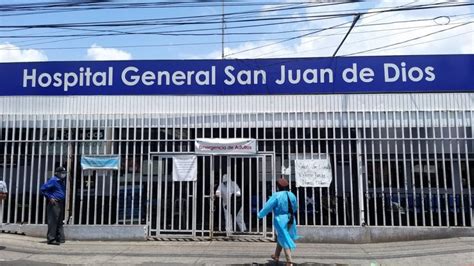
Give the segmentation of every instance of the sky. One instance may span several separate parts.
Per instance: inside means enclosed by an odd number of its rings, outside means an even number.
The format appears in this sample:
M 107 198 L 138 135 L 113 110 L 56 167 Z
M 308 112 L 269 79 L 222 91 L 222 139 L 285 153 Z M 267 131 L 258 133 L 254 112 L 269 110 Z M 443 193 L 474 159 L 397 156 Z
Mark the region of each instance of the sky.
M 223 53 L 225 59 L 253 58 L 331 57 L 347 33 L 357 14 L 359 18 L 338 51 L 337 56 L 408 55 L 423 54 L 474 54 L 474 5 L 405 11 L 392 11 L 398 8 L 417 7 L 430 4 L 468 4 L 474 1 L 368 1 L 340 4 L 318 3 L 322 1 L 283 0 L 255 1 L 238 0 L 222 2 L 209 2 L 163 5 L 163 1 L 145 1 L 113 0 L 101 5 L 134 3 L 133 8 L 114 9 L 108 8 L 87 10 L 76 7 L 62 9 L 6 10 L 13 4 L 40 4 L 56 2 L 52 0 L 25 1 L 21 0 L 0 0 L 0 62 L 67 61 L 100 60 L 148 60 L 171 59 L 221 59 Z M 77 23 L 90 23 L 92 27 L 77 27 Z M 133 19 L 132 25 L 116 25 Z M 139 3 L 148 4 L 148 8 L 139 8 Z M 148 24 L 136 25 L 137 19 Z M 97 23 L 109 23 L 100 28 Z M 222 46 L 222 28 L 224 28 L 224 37 Z M 37 25 L 50 25 L 39 29 Z M 222 23 L 223 9 L 225 15 Z

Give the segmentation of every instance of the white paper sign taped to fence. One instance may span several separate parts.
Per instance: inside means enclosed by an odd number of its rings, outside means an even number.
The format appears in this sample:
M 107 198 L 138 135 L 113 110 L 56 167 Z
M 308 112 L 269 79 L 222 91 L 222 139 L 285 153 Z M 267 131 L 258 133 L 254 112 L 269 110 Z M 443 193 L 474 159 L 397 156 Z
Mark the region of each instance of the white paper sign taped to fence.
M 195 152 L 199 154 L 257 154 L 256 139 L 244 139 L 240 138 L 222 139 L 200 138 L 195 140 Z
M 184 155 L 180 156 L 174 156 L 173 159 L 173 181 L 196 181 L 197 179 L 197 156 L 191 155 Z
M 298 160 L 295 160 L 295 178 L 297 187 L 329 187 L 332 181 L 332 175 L 331 164 L 329 158 L 322 159 Z

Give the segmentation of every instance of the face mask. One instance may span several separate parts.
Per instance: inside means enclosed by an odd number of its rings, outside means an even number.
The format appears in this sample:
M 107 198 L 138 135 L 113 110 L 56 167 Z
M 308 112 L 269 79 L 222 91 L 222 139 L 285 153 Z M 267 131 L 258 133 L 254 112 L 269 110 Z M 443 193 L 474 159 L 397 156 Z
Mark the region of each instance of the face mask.
M 59 173 L 58 177 L 62 179 L 66 178 L 67 174 L 68 173 Z

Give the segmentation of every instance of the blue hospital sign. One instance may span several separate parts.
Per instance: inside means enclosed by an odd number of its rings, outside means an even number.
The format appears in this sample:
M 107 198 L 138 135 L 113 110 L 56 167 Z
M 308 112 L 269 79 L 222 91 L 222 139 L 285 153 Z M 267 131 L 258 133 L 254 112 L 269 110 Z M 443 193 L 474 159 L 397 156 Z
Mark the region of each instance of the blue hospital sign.
M 432 92 L 474 92 L 474 55 L 420 55 L 418 56 L 391 56 L 312 58 L 227 60 L 158 60 L 112 61 L 48 62 L 22 63 L 0 63 L 0 96 L 27 95 L 202 95 L 250 95 L 360 93 Z

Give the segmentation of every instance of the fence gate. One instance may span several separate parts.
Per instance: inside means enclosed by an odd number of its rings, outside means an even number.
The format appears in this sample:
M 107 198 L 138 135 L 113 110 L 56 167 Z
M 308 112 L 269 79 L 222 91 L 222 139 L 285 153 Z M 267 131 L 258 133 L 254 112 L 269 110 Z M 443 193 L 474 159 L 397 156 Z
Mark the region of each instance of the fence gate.
M 274 156 L 270 154 L 262 154 L 247 156 L 225 155 L 197 155 L 197 181 L 177 182 L 172 179 L 173 169 L 172 164 L 174 156 L 179 156 L 184 154 L 160 154 L 151 154 L 148 175 L 148 227 L 149 237 L 200 237 L 209 238 L 224 237 L 247 238 L 264 238 L 273 236 L 273 230 L 270 216 L 264 219 L 258 219 L 257 214 L 274 189 L 275 171 Z

